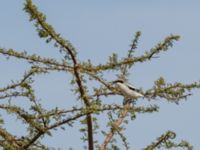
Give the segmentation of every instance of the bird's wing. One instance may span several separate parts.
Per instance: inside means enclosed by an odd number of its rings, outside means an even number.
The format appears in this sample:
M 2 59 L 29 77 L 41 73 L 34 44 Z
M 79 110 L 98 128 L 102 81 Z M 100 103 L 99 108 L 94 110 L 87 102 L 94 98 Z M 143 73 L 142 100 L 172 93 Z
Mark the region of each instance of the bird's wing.
M 135 91 L 139 92 L 140 90 L 136 88 L 132 85 L 131 84 L 127 84 L 128 88 Z
M 129 84 L 127 84 L 128 88 L 133 90 L 137 90 L 136 89 L 133 85 Z

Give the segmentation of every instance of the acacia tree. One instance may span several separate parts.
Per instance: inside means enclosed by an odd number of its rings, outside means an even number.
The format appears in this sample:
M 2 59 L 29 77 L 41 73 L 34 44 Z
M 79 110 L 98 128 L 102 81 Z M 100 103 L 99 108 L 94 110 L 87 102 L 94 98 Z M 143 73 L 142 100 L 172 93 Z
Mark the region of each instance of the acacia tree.
M 29 64 L 30 69 L 24 72 L 24 76 L 20 79 L 0 88 L 0 96 L 1 102 L 0 107 L 1 111 L 5 111 L 9 115 L 15 115 L 17 119 L 22 120 L 22 126 L 26 127 L 27 135 L 17 136 L 7 130 L 3 117 L 0 118 L 0 147 L 7 150 L 50 149 L 47 145 L 43 144 L 42 139 L 47 135 L 51 135 L 52 130 L 72 126 L 77 123 L 81 123 L 82 127 L 80 131 L 83 135 L 82 140 L 88 142 L 86 147 L 90 150 L 97 149 L 101 150 L 110 149 L 120 149 L 114 139 L 118 136 L 121 140 L 125 149 L 130 149 L 127 140 L 123 132 L 125 129 L 124 124 L 135 120 L 137 113 L 150 113 L 159 111 L 159 107 L 155 105 L 145 106 L 138 106 L 136 101 L 124 105 L 118 104 L 104 104 L 103 99 L 117 95 L 122 95 L 105 77 L 108 72 L 118 73 L 118 77 L 128 81 L 129 70 L 134 64 L 147 62 L 157 57 L 160 52 L 166 51 L 173 46 L 173 42 L 178 40 L 179 36 L 175 35 L 171 35 L 167 37 L 153 48 L 146 52 L 140 56 L 134 56 L 141 33 L 137 31 L 125 58 L 120 58 L 115 53 L 109 57 L 108 61 L 98 65 L 94 65 L 90 60 L 82 62 L 77 59 L 78 52 L 72 44 L 67 40 L 63 38 L 56 32 L 52 26 L 47 23 L 45 15 L 38 10 L 31 0 L 26 0 L 24 7 L 25 12 L 29 15 L 30 19 L 34 24 L 40 38 L 45 38 L 47 43 L 53 42 L 56 50 L 57 48 L 63 57 L 59 60 L 51 58 L 46 58 L 35 54 L 31 55 L 26 52 L 18 52 L 13 49 L 0 48 L 0 53 L 8 58 L 12 57 L 23 60 Z M 34 91 L 33 84 L 35 76 L 52 73 L 53 72 L 62 72 L 72 75 L 71 82 L 71 86 L 80 104 L 70 108 L 66 107 L 66 109 L 56 108 L 48 110 L 43 107 Z M 191 95 L 190 91 L 195 88 L 200 88 L 200 83 L 196 82 L 189 84 L 177 83 L 167 83 L 161 76 L 150 89 L 145 91 L 141 88 L 140 91 L 148 101 L 161 98 L 173 103 L 178 103 Z M 168 149 L 182 147 L 191 150 L 192 146 L 186 141 L 180 141 L 180 143 L 173 142 L 177 134 L 172 131 L 168 131 L 144 148 L 144 150 L 153 150 L 159 148 L 164 148 Z M 99 127 L 98 117 L 103 114 L 106 114 L 108 119 L 107 126 L 110 130 L 108 133 Z M 14 98 L 25 97 L 30 103 L 29 107 L 25 108 L 13 102 Z M 95 141 L 93 137 L 100 130 L 104 139 L 103 141 Z M 97 83 L 93 84 L 92 91 L 88 87 L 92 81 Z

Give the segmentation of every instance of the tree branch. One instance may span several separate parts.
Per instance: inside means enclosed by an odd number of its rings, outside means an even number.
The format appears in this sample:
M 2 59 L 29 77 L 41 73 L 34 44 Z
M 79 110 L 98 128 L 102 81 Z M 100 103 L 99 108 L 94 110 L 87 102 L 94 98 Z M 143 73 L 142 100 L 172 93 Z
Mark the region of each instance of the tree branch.
M 130 104 L 126 104 L 124 107 L 124 111 L 123 109 L 122 111 L 119 118 L 115 121 L 114 126 L 117 128 L 121 125 L 128 112 L 128 108 L 130 107 Z M 108 133 L 103 143 L 100 145 L 99 150 L 106 150 L 106 147 L 107 145 L 110 141 L 114 135 L 116 131 L 115 130 L 111 130 L 110 133 Z
M 90 107 L 90 103 L 88 97 L 87 99 L 86 93 L 83 87 L 81 79 L 79 73 L 77 65 L 78 65 L 76 58 L 76 51 L 75 49 L 69 41 L 65 40 L 59 36 L 60 35 L 56 33 L 52 26 L 45 22 L 46 21 L 46 17 L 40 12 L 38 11 L 36 6 L 32 4 L 32 2 L 31 0 L 27 0 L 24 8 L 26 12 L 28 12 L 32 20 L 36 20 L 36 24 L 41 26 L 42 30 L 40 29 L 39 28 L 39 32 L 42 31 L 44 32 L 58 43 L 61 47 L 65 49 L 65 50 L 70 56 L 73 63 L 73 67 L 74 73 L 76 80 L 77 85 L 78 85 L 81 98 L 84 102 L 86 106 L 86 107 Z M 87 117 L 88 135 L 88 140 L 89 150 L 93 150 L 94 148 L 93 143 L 93 134 L 92 123 L 92 119 L 91 114 L 88 114 Z

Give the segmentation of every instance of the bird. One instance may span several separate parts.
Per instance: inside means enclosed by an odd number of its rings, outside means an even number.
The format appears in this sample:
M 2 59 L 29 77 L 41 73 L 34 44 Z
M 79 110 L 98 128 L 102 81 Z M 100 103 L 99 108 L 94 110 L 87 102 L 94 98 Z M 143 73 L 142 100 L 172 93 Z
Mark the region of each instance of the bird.
M 140 94 L 140 90 L 137 89 L 133 86 L 127 83 L 123 80 L 122 79 L 119 79 L 114 81 L 113 80 L 113 84 L 115 84 L 118 91 L 125 97 L 125 104 L 126 102 L 126 101 L 133 100 L 137 99 L 141 97 L 145 97 L 144 96 L 141 92 Z

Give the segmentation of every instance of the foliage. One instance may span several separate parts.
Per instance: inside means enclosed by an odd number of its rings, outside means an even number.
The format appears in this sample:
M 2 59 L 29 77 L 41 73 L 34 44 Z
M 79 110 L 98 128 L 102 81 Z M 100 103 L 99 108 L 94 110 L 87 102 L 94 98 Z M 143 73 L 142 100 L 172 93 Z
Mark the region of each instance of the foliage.
M 123 106 L 116 104 L 103 104 L 102 97 L 111 97 L 114 95 L 120 95 L 120 93 L 113 87 L 109 81 L 105 80 L 105 75 L 107 71 L 118 71 L 118 77 L 128 81 L 129 70 L 137 63 L 141 63 L 149 61 L 157 57 L 159 53 L 166 51 L 174 45 L 172 44 L 180 38 L 176 35 L 170 35 L 151 49 L 140 56 L 135 56 L 134 52 L 137 46 L 141 33 L 136 31 L 136 33 L 125 58 L 119 58 L 117 54 L 115 53 L 111 55 L 106 63 L 95 65 L 89 60 L 89 61 L 80 62 L 77 58 L 78 52 L 72 44 L 67 40 L 61 37 L 61 35 L 55 31 L 53 27 L 47 23 L 45 15 L 39 11 L 37 7 L 33 4 L 31 0 L 26 0 L 24 7 L 24 11 L 28 13 L 30 21 L 34 22 L 37 31 L 40 38 L 45 38 L 47 43 L 52 42 L 54 43 L 55 48 L 59 50 L 62 56 L 62 60 L 58 60 L 51 58 L 46 58 L 35 54 L 31 55 L 26 52 L 28 51 L 18 52 L 13 49 L 0 48 L 0 54 L 1 54 L 8 58 L 12 57 L 25 61 L 31 65 L 30 69 L 24 73 L 24 75 L 19 81 L 14 81 L 5 87 L 0 87 L 0 98 L 2 102 L 0 105 L 0 109 L 15 116 L 25 124 L 27 128 L 27 135 L 23 135 L 19 137 L 8 132 L 4 123 L 4 118 L 0 115 L 0 146 L 5 149 L 13 150 L 24 149 L 51 149 L 42 143 L 42 138 L 46 135 L 51 135 L 51 131 L 60 128 L 64 129 L 64 126 L 72 126 L 74 123 L 81 122 L 82 126 L 80 130 L 83 134 L 82 140 L 88 142 L 88 148 L 92 150 L 96 147 L 101 150 L 108 149 L 119 149 L 116 143 L 116 136 L 118 135 L 124 145 L 125 149 L 129 149 L 129 145 L 123 132 L 125 128 L 123 124 L 127 123 L 131 120 L 134 120 L 138 113 L 151 113 L 159 111 L 159 107 L 155 105 L 145 106 L 138 106 L 134 103 L 127 104 Z M 52 72 L 63 72 L 72 75 L 71 84 L 74 90 L 74 93 L 82 106 L 79 107 L 75 106 L 71 108 L 62 109 L 58 108 L 47 110 L 43 108 L 33 89 L 34 76 L 38 76 L 42 74 L 49 74 Z M 177 103 L 191 95 L 190 91 L 195 88 L 200 88 L 200 82 L 195 82 L 190 84 L 176 83 L 167 83 L 163 77 L 160 77 L 150 89 L 145 91 L 141 90 L 147 100 L 152 100 L 158 98 L 162 98 L 173 103 Z M 169 131 L 162 135 L 143 150 L 151 150 L 163 147 L 167 149 L 174 147 L 181 147 L 189 150 L 193 149 L 188 142 L 182 141 L 177 144 L 172 141 L 176 135 L 173 131 Z M 107 111 L 107 116 L 109 120 L 107 127 L 110 128 L 110 132 L 101 131 L 105 138 L 101 145 L 99 140 L 94 142 L 93 135 L 99 133 L 100 129 L 98 122 L 97 116 L 102 114 Z M 25 97 L 30 103 L 29 108 L 24 108 L 10 102 L 17 97 Z M 94 85 L 92 93 L 88 92 L 88 85 L 93 80 L 99 83 L 102 86 L 98 87 Z M 86 80 L 88 76 L 90 80 Z

